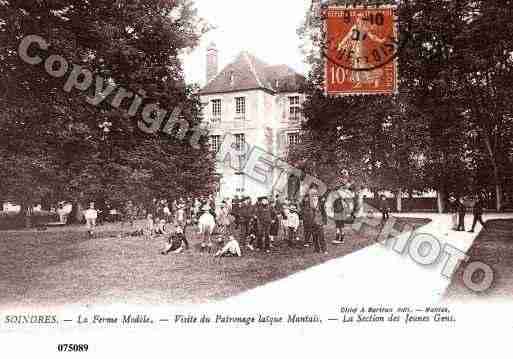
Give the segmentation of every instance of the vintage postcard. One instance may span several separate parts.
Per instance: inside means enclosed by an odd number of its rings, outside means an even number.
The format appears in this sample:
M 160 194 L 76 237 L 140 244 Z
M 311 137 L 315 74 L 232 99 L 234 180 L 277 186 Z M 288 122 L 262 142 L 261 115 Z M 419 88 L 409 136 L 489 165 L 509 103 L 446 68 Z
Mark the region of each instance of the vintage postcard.
M 510 1 L 440 0 L 93 0 L 0 0 L 0 357 L 58 358 L 73 355 L 94 358 L 135 357 L 395 357 L 504 357 L 513 327 L 513 50 Z

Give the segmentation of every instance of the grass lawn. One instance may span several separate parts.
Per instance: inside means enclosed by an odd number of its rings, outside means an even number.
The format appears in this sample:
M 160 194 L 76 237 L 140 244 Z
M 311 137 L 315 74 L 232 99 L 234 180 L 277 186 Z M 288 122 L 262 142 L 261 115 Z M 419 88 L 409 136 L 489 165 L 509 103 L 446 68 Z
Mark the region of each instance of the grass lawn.
M 446 295 L 446 299 L 450 301 L 488 301 L 491 299 L 506 299 L 511 300 L 513 293 L 513 220 L 496 220 L 487 222 L 488 230 L 482 231 L 474 243 L 468 254 L 470 258 L 468 262 L 479 261 L 485 263 L 492 267 L 495 274 L 495 281 L 493 286 L 487 291 L 483 293 L 475 293 L 466 288 L 462 280 L 463 266 L 461 266 L 454 277 Z
M 158 240 L 147 240 L 139 238 L 119 238 L 120 225 L 106 225 L 98 229 L 97 238 L 89 240 L 83 227 L 53 228 L 45 232 L 29 231 L 14 231 L 0 232 L 0 307 L 48 306 L 125 303 L 130 304 L 166 304 L 199 303 L 226 298 L 324 262 L 354 252 L 374 243 L 373 239 L 361 237 L 348 229 L 347 242 L 342 246 L 335 246 L 329 243 L 334 237 L 334 228 L 328 227 L 327 234 L 329 255 L 313 254 L 313 248 L 298 247 L 290 250 L 282 242 L 277 242 L 271 254 L 245 251 L 243 258 L 214 258 L 212 254 L 201 253 L 197 250 L 198 240 L 194 234 L 189 235 L 191 249 L 181 254 L 164 256 L 159 254 L 164 242 Z M 430 221 L 422 219 L 399 219 L 399 224 L 407 223 L 420 226 Z
M 0 211 L 0 231 L 5 230 L 23 229 L 25 226 L 25 219 L 14 212 L 6 212 Z M 52 213 L 47 211 L 39 211 L 34 213 L 31 219 L 34 226 L 41 224 L 45 224 L 49 222 L 57 222 L 59 217 L 56 213 Z

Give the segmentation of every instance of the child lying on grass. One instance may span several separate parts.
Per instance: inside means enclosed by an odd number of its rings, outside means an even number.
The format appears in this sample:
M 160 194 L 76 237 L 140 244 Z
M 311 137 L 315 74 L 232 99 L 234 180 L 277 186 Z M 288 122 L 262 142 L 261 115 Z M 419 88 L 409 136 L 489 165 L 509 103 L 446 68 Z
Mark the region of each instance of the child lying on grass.
M 214 255 L 217 257 L 241 257 L 242 253 L 238 242 L 235 238 L 234 236 L 229 236 L 228 240 L 221 250 L 220 248 L 220 250 Z
M 175 233 L 171 234 L 169 238 L 168 237 L 168 242 L 165 249 L 161 253 L 162 255 L 166 255 L 170 253 L 176 254 L 180 253 L 184 250 L 189 250 L 189 244 L 184 233 L 182 228 L 178 226 L 176 229 Z

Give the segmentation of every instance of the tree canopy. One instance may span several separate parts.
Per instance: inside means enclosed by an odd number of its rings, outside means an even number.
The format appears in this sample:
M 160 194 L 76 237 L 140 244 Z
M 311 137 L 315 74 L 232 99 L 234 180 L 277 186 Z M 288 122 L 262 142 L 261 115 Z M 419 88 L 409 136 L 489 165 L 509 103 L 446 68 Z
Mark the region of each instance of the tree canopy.
M 344 170 L 349 171 L 352 180 L 372 190 L 409 191 L 426 191 L 435 190 L 445 196 L 449 194 L 466 195 L 478 192 L 494 195 L 500 210 L 504 187 L 511 183 L 512 153 L 511 133 L 512 129 L 510 92 L 513 61 L 513 41 L 507 34 L 511 34 L 511 1 L 466 1 L 411 0 L 398 2 L 398 25 L 403 45 L 399 51 L 399 91 L 397 95 L 350 96 L 334 98 L 323 93 L 324 60 L 319 49 L 323 46 L 322 11 L 317 14 L 308 13 L 304 24 L 298 31 L 303 40 L 306 60 L 311 66 L 306 89 L 309 99 L 303 108 L 307 121 L 304 126 L 303 142 L 291 156 L 295 158 L 306 157 L 312 171 L 322 178 L 327 173 L 320 168 L 328 164 L 334 168 L 325 180 L 336 184 Z M 347 4 L 351 1 L 328 1 L 325 5 Z
M 198 147 L 190 147 L 186 137 L 176 138 L 160 131 L 149 133 L 140 130 L 141 112 L 145 105 L 153 103 L 170 112 L 179 105 L 180 117 L 193 128 L 201 121 L 201 105 L 195 95 L 196 88 L 185 84 L 180 56 L 195 47 L 208 26 L 198 15 L 192 0 L 100 0 L 93 3 L 86 0 L 7 0 L 0 2 L 0 115 L 0 163 L 0 198 L 29 205 L 43 201 L 70 200 L 76 201 L 103 200 L 118 203 L 129 200 L 141 201 L 148 198 L 171 198 L 180 196 L 211 193 L 215 183 L 213 156 L 204 142 Z M 50 76 L 44 64 L 30 65 L 22 60 L 18 51 L 21 41 L 28 35 L 36 35 L 46 40 L 50 46 L 44 56 L 61 55 L 69 64 L 67 73 L 61 77 Z M 65 88 L 66 81 L 72 76 L 76 65 L 92 73 L 92 80 L 88 89 Z M 122 90 L 131 93 L 124 98 L 118 97 Z M 94 98 L 104 89 L 105 98 Z M 138 96 L 142 104 L 132 108 Z M 77 81 L 84 81 L 83 74 L 79 74 Z M 38 48 L 31 47 L 30 52 L 38 53 Z

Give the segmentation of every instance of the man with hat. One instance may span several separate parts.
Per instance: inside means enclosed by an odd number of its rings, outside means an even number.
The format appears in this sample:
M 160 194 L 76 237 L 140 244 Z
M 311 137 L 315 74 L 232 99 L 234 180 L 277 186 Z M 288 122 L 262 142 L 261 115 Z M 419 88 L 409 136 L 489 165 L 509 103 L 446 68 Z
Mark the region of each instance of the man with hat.
M 235 220 L 235 227 L 236 229 L 239 228 L 240 224 L 240 211 L 242 203 L 242 199 L 237 195 L 233 198 L 231 210 L 231 213 Z
M 314 186 L 309 190 L 308 196 L 304 202 L 303 217 L 305 225 L 310 227 L 315 252 L 327 254 L 327 247 L 324 235 L 324 227 L 327 223 L 327 215 L 325 209 L 325 204 L 319 195 L 317 188 Z
M 296 240 L 297 236 L 297 232 L 299 225 L 299 216 L 297 211 L 297 207 L 295 204 L 291 204 L 288 209 L 286 224 L 287 224 L 287 240 L 289 248 L 294 246 L 294 241 Z
M 307 193 L 304 198 L 301 204 L 301 211 L 300 218 L 303 222 L 303 231 L 304 247 L 309 247 L 313 240 L 312 228 L 312 224 L 310 222 L 311 218 L 306 215 L 305 211 L 308 207 L 308 202 L 310 201 L 310 197 L 308 193 Z
M 270 254 L 270 229 L 272 220 L 271 215 L 271 211 L 269 205 L 267 196 L 264 196 L 257 199 L 261 202 L 257 204 L 256 211 L 260 223 L 259 230 L 259 236 L 258 247 Z
M 239 220 L 241 232 L 241 237 L 242 242 L 243 246 L 245 241 L 249 234 L 248 226 L 252 216 L 253 216 L 251 205 L 249 197 L 243 197 L 239 209 Z
M 344 244 L 345 237 L 344 228 L 345 211 L 344 202 L 339 193 L 337 197 L 333 203 L 333 211 L 335 223 L 336 231 L 336 238 L 331 243 L 339 245 Z

